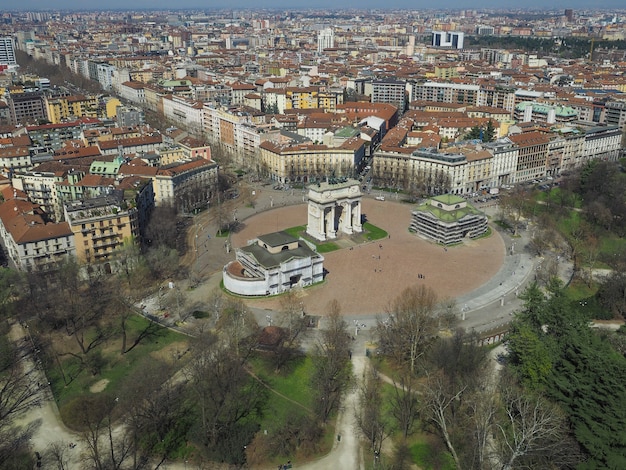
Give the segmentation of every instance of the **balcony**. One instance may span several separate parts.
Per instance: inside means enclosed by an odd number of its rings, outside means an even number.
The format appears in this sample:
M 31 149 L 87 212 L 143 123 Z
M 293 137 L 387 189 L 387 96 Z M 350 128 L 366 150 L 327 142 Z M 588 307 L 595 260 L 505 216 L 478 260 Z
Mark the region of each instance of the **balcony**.
M 117 237 L 118 233 L 111 230 L 112 231 L 104 232 L 99 234 L 95 233 L 93 234 L 92 239 L 96 240 L 108 238 L 113 237 Z

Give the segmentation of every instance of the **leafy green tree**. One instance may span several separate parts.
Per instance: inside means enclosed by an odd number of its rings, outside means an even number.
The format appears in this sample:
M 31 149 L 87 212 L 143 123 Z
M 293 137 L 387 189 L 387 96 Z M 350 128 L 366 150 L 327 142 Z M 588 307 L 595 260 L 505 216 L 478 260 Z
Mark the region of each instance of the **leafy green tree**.
M 539 295 L 534 287 L 527 295 L 526 306 L 515 321 L 509 336 L 509 348 L 511 352 L 511 364 L 523 383 L 530 385 L 556 403 L 565 413 L 574 435 L 584 454 L 584 462 L 577 467 L 582 469 L 605 468 L 615 469 L 626 468 L 626 409 L 623 405 L 626 401 L 626 358 L 612 348 L 611 344 L 589 328 L 587 319 L 580 309 L 572 309 L 569 299 L 555 286 L 549 297 Z
M 491 119 L 487 122 L 487 123 L 484 129 L 484 134 L 482 140 L 484 142 L 492 142 L 494 139 L 496 134 L 495 133 L 495 128 Z

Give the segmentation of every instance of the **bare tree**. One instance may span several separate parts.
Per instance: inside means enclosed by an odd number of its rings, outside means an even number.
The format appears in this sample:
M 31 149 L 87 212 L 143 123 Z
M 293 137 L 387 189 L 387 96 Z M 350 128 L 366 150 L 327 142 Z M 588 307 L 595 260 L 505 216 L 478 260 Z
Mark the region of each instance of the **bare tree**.
M 473 433 L 473 437 L 472 441 L 474 449 L 474 454 L 475 467 L 479 469 L 487 469 L 495 466 L 497 463 L 492 451 L 493 443 L 493 431 L 497 408 L 496 396 L 493 390 L 487 389 L 477 391 L 467 400 L 468 406 L 469 424 Z
M 503 211 L 504 216 L 511 219 L 511 224 L 513 227 L 513 234 L 517 235 L 519 223 L 529 199 L 529 195 L 525 189 L 521 186 L 516 186 L 512 191 L 502 194 L 500 198 L 500 205 Z
M 186 372 L 190 387 L 190 392 L 198 410 L 200 424 L 192 437 L 208 455 L 213 455 L 218 459 L 242 464 L 245 459 L 242 448 L 249 443 L 256 430 L 250 422 L 250 418 L 260 415 L 266 397 L 267 391 L 263 385 L 248 374 L 240 356 L 236 355 L 233 349 L 220 343 L 218 338 L 210 334 L 206 334 L 195 342 L 192 348 L 192 358 Z
M 399 380 L 394 382 L 393 392 L 389 403 L 392 415 L 395 419 L 397 424 L 405 439 L 411 435 L 418 419 L 419 407 L 418 391 L 415 386 L 415 381 L 410 373 L 406 373 L 401 375 Z
M 425 352 L 429 344 L 434 338 L 438 321 L 435 316 L 437 304 L 437 296 L 431 288 L 423 285 L 406 288 L 392 303 L 388 311 L 388 319 L 378 321 L 377 330 L 379 338 L 379 346 L 382 353 L 391 356 L 397 364 L 407 367 L 413 373 L 417 373 L 418 360 Z
M 524 393 L 515 386 L 505 386 L 501 391 L 502 403 L 504 411 L 503 419 L 496 424 L 498 431 L 496 435 L 498 455 L 502 465 L 502 470 L 510 470 L 516 468 L 539 468 L 552 463 L 557 463 L 553 460 L 556 455 L 563 455 L 563 445 L 567 445 L 567 425 L 564 417 L 557 408 L 540 397 Z
M 80 431 L 81 438 L 87 450 L 85 456 L 85 464 L 97 470 L 117 470 L 123 467 L 132 453 L 132 442 L 123 430 L 115 430 L 115 424 L 117 417 L 116 400 L 110 396 L 103 394 L 99 395 L 84 396 L 77 399 L 63 410 L 63 418 L 67 424 Z
M 433 423 L 444 441 L 448 450 L 453 457 L 457 470 L 462 469 L 461 460 L 452 439 L 452 409 L 454 404 L 458 402 L 467 387 L 465 386 L 454 392 L 452 394 L 447 386 L 446 381 L 442 373 L 437 373 L 429 376 L 427 381 L 422 389 L 423 401 L 423 411 L 426 418 Z
M 388 436 L 390 432 L 390 427 L 384 416 L 383 409 L 382 384 L 378 375 L 374 369 L 367 367 L 364 373 L 363 382 L 359 390 L 359 400 L 355 414 L 357 426 L 365 437 L 375 455 L 380 455 L 383 442 Z
M 149 457 L 156 457 L 160 464 L 174 452 L 178 450 L 185 439 L 189 426 L 189 422 L 185 417 L 191 412 L 189 403 L 182 399 L 184 395 L 184 383 L 175 375 L 172 367 L 160 361 L 149 361 L 131 378 L 129 378 L 122 388 L 119 399 L 120 406 L 122 410 L 121 415 L 126 426 L 125 432 L 132 445 L 133 468 L 136 468 Z
M 241 299 L 228 298 L 216 326 L 216 330 L 227 346 L 232 351 L 237 355 L 241 356 L 243 362 L 246 359 L 257 345 L 259 330 L 259 326 L 254 316 Z
M 302 336 L 306 331 L 307 327 L 302 305 L 295 290 L 291 290 L 281 297 L 281 309 L 277 319 L 277 325 L 281 327 L 284 333 L 280 342 L 274 350 L 274 364 L 277 370 L 284 366 L 290 359 L 299 354 L 300 350 Z
M 321 422 L 326 422 L 332 413 L 338 409 L 342 395 L 349 385 L 351 377 L 349 363 L 350 354 L 348 341 L 350 337 L 347 331 L 347 324 L 340 315 L 337 302 L 330 306 L 331 311 L 327 319 L 327 327 L 321 331 L 321 338 L 315 348 L 313 359 L 312 385 L 313 391 L 313 406 L 315 414 Z
M 44 455 L 44 459 L 48 462 L 58 470 L 70 470 L 70 459 L 69 450 L 67 444 L 62 441 L 56 441 L 49 444 Z

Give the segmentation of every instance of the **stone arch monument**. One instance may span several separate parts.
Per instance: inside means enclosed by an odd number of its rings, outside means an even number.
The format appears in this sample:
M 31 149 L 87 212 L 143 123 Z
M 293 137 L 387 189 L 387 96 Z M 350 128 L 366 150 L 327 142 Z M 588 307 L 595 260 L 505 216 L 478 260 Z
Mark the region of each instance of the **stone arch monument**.
M 344 233 L 349 235 L 362 232 L 361 215 L 361 206 L 362 194 L 357 180 L 342 178 L 332 178 L 327 181 L 308 185 L 308 215 L 307 234 L 320 241 L 337 238 L 338 233 Z

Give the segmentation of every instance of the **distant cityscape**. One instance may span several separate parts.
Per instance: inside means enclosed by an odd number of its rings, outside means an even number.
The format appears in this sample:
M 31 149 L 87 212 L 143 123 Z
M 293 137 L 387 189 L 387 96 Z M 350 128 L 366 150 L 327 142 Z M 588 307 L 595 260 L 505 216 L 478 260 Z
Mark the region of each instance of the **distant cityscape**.
M 359 179 L 364 190 L 379 188 L 415 198 L 446 194 L 464 197 L 497 192 L 518 184 L 552 180 L 593 160 L 616 161 L 624 155 L 626 122 L 626 12 L 565 9 L 557 11 L 428 10 L 186 11 L 5 11 L 0 18 L 0 235 L 8 263 L 24 271 L 52 269 L 69 256 L 87 264 L 114 263 L 118 253 L 130 240 L 146 244 L 146 227 L 155 206 L 173 206 L 182 214 L 193 214 L 224 198 L 237 196 L 232 184 L 238 180 L 268 182 L 278 188 L 291 188 L 338 177 Z

